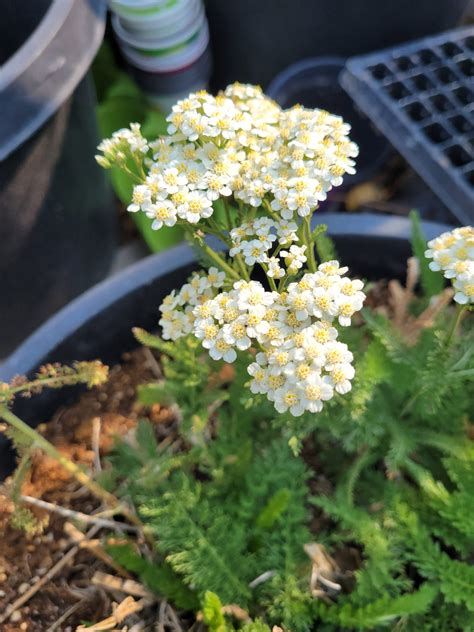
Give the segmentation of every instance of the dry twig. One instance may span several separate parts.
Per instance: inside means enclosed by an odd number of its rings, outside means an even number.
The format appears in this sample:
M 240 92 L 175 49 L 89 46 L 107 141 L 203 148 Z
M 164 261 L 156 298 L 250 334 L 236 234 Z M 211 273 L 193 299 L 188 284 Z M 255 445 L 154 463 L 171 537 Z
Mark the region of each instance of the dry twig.
M 92 626 L 87 626 L 81 625 L 76 628 L 76 632 L 100 632 L 113 630 L 118 625 L 131 615 L 141 611 L 144 608 L 152 604 L 152 600 L 145 598 L 135 601 L 134 597 L 128 596 L 119 604 L 115 606 L 113 614 L 109 617 Z
M 102 421 L 100 417 L 94 417 L 92 420 L 92 434 L 91 443 L 92 449 L 94 453 L 94 466 L 96 473 L 100 473 L 102 470 L 100 455 L 100 438 Z
M 138 582 L 130 579 L 123 580 L 117 577 L 97 570 L 92 578 L 92 582 L 94 585 L 102 587 L 107 590 L 112 591 L 118 591 L 136 597 L 146 597 L 150 599 L 154 598 L 153 594 Z
M 78 547 L 82 549 L 87 549 L 100 560 L 112 568 L 123 577 L 127 579 L 132 579 L 132 575 L 112 558 L 103 548 L 100 540 L 94 540 L 86 539 L 83 533 L 77 529 L 70 523 L 64 523 L 64 532 L 74 541 L 76 542 Z
M 94 524 L 102 528 L 107 528 L 122 531 L 130 531 L 135 533 L 139 531 L 138 527 L 124 523 L 106 519 L 96 515 L 91 515 L 62 507 L 46 501 L 29 496 L 25 496 L 21 495 L 20 500 L 37 507 L 60 515 L 66 518 L 76 520 L 83 523 Z

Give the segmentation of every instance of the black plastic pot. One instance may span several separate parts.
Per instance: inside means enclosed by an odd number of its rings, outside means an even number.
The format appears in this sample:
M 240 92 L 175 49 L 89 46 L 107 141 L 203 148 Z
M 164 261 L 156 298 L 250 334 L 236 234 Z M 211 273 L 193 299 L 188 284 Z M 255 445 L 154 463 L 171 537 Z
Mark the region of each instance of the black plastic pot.
M 9 381 L 17 374 L 31 375 L 42 364 L 49 362 L 71 363 L 75 360 L 100 359 L 108 364 L 119 362 L 122 354 L 137 345 L 130 330 L 135 326 L 153 329 L 157 326 L 159 305 L 166 294 L 185 282 L 191 271 L 197 267 L 192 251 L 187 245 L 180 245 L 164 253 L 150 256 L 124 270 L 119 274 L 99 284 L 71 303 L 48 321 L 23 343 L 0 367 L 0 381 Z M 356 216 L 322 213 L 315 218 L 315 223 L 326 223 L 335 242 L 341 261 L 350 266 L 352 274 L 372 279 L 404 277 L 407 258 L 411 255 L 409 240 L 410 226 L 408 219 L 365 213 Z M 17 399 L 15 411 L 32 425 L 49 420 L 57 407 L 72 402 L 78 390 L 69 388 L 58 391 L 47 391 L 28 400 Z M 13 456 L 8 442 L 0 437 L 0 478 L 8 473 L 13 466 Z M 433 238 L 450 227 L 426 221 L 423 226 L 427 238 Z
M 457 24 L 470 0 L 364 0 L 359 2 L 352 0 L 241 0 L 235 1 L 205 0 L 206 11 L 210 28 L 215 63 L 213 85 L 221 89 L 234 80 L 260 84 L 265 87 L 281 70 L 303 58 L 324 55 L 335 55 L 347 57 L 368 52 L 451 28 Z
M 374 128 L 370 120 L 356 109 L 352 100 L 344 90 L 339 82 L 339 77 L 346 64 L 343 57 L 317 57 L 299 61 L 277 75 L 270 84 L 266 92 L 284 108 L 299 104 L 309 108 L 320 108 L 339 115 L 352 126 L 351 139 L 359 145 L 360 153 L 356 161 L 357 174 L 344 177 L 344 189 L 358 183 L 370 179 L 378 169 L 382 167 L 393 153 L 391 146 L 384 136 Z
M 94 161 L 99 134 L 95 116 L 96 100 L 91 78 L 86 73 L 103 37 L 106 7 L 104 0 L 8 0 L 2 4 L 2 19 L 0 23 L 0 300 L 0 358 L 8 353 L 53 312 L 105 276 L 115 249 L 116 216 L 113 199 L 105 174 Z

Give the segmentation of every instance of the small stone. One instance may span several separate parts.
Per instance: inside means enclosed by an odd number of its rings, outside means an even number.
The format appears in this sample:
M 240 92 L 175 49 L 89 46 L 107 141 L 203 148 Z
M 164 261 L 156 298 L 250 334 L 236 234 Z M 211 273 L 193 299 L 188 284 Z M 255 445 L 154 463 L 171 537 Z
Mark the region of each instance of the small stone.
M 15 623 L 19 622 L 22 617 L 21 611 L 17 610 L 11 614 L 10 619 L 11 622 Z
M 29 589 L 30 585 L 26 582 L 25 582 L 21 584 L 20 585 L 18 588 L 18 592 L 19 594 L 23 594 Z
M 28 628 L 28 623 L 26 622 L 22 622 L 20 626 L 20 628 L 22 631 L 26 631 Z

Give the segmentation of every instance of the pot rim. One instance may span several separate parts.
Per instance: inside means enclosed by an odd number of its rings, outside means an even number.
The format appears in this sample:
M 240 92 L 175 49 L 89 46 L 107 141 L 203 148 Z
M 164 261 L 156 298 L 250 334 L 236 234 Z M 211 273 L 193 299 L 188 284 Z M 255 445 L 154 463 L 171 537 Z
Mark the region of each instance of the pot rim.
M 8 382 L 16 375 L 27 373 L 39 365 L 41 361 L 58 342 L 65 339 L 100 313 L 107 307 L 111 306 L 132 291 L 150 285 L 158 275 L 163 276 L 191 264 L 196 260 L 191 247 L 183 243 L 164 252 L 150 255 L 94 286 L 72 301 L 45 322 L 34 332 L 8 357 L 0 365 L 0 381 Z M 369 212 L 351 215 L 343 213 L 322 213 L 313 216 L 313 227 L 319 224 L 327 224 L 329 236 L 338 237 L 364 238 L 371 237 L 378 239 L 389 238 L 393 240 L 406 241 L 410 239 L 411 224 L 408 218 L 396 216 L 382 215 Z M 422 225 L 427 240 L 432 239 L 443 232 L 451 230 L 452 226 L 436 222 L 424 221 Z M 223 244 L 211 240 L 212 246 L 218 250 L 224 249 Z M 156 308 L 158 321 L 158 304 Z
M 0 123 L 0 161 L 4 160 L 45 123 L 72 93 L 88 69 L 102 40 L 105 28 L 106 6 L 104 0 L 53 0 L 37 27 L 23 44 L 0 68 L 0 111 L 7 120 Z M 24 119 L 14 125 L 8 119 L 8 112 L 21 111 Z M 70 50 L 64 50 L 64 41 L 71 43 Z

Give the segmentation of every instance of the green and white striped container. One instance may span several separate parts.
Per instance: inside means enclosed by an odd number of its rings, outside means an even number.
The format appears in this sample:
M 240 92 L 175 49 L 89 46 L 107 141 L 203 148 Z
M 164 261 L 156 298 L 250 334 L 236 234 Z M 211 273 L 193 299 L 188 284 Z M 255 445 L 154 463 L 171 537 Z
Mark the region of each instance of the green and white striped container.
M 110 5 L 113 11 L 112 26 L 122 53 L 128 63 L 131 73 L 150 99 L 165 110 L 169 109 L 176 100 L 193 91 L 207 87 L 212 65 L 212 58 L 209 46 L 209 30 L 202 0 L 110 0 Z
M 112 20 L 112 26 L 120 45 L 125 45 L 133 48 L 139 51 L 156 51 L 161 54 L 159 51 L 165 51 L 178 45 L 184 44 L 197 34 L 206 20 L 203 6 L 200 0 L 190 0 L 190 7 L 185 19 L 173 24 L 173 27 L 163 26 L 138 33 L 130 31 L 125 27 L 121 18 L 117 15 L 113 15 Z
M 202 5 L 201 0 L 153 0 L 153 2 L 135 2 L 123 0 L 119 3 L 115 0 L 111 0 L 110 6 L 115 15 L 119 17 L 123 29 L 129 34 L 138 36 L 147 34 L 166 35 L 172 34 L 192 22 L 198 8 Z
M 152 72 L 173 72 L 179 69 L 190 65 L 204 52 L 209 43 L 209 32 L 206 20 L 204 20 L 198 32 L 189 39 L 177 44 L 161 49 L 138 49 L 125 45 L 121 46 L 122 53 L 127 61 L 134 66 L 142 70 Z

